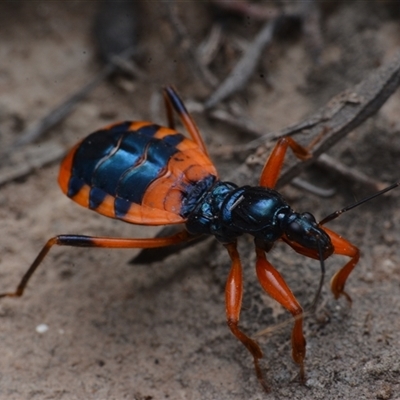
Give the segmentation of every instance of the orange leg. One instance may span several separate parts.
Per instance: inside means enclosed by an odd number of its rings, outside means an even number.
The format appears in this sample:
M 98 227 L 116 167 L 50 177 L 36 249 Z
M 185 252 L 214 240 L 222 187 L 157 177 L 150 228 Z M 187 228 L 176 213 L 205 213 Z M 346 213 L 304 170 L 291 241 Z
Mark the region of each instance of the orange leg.
M 234 336 L 243 343 L 243 344 L 253 356 L 255 369 L 257 377 L 265 390 L 270 391 L 264 380 L 259 364 L 259 360 L 263 355 L 261 350 L 257 343 L 242 332 L 238 326 L 241 308 L 243 292 L 243 288 L 242 267 L 239 255 L 237 249 L 236 243 L 233 243 L 225 245 L 232 261 L 231 269 L 227 281 L 225 292 L 226 312 L 227 322 L 230 329 Z
M 49 239 L 27 271 L 22 278 L 15 292 L 8 292 L 0 294 L 0 297 L 17 297 L 22 296 L 25 288 L 29 280 L 37 268 L 42 262 L 50 250 L 54 245 L 64 246 L 83 247 L 123 248 L 154 248 L 172 245 L 193 238 L 188 232 L 183 231 L 169 237 L 161 238 L 140 239 L 124 238 L 93 237 L 80 235 L 60 235 Z
M 359 261 L 360 255 L 359 249 L 353 245 L 348 241 L 333 231 L 325 227 L 321 227 L 330 237 L 333 247 L 333 254 L 345 255 L 351 258 L 333 277 L 331 281 L 331 289 L 336 299 L 343 295 L 344 295 L 350 304 L 352 302 L 351 298 L 344 290 L 345 284 L 348 277 Z M 320 259 L 317 251 L 305 248 L 296 243 L 291 241 L 285 237 L 282 239 L 293 248 L 298 253 L 314 259 Z
M 185 107 L 183 102 L 178 95 L 173 87 L 169 86 L 164 88 L 163 93 L 167 116 L 168 126 L 174 130 L 175 126 L 173 115 L 173 110 L 176 111 L 183 124 L 195 143 L 200 147 L 204 154 L 208 155 L 208 152 L 199 130 L 196 124 Z
M 302 160 L 306 160 L 311 157 L 310 153 L 307 149 L 300 145 L 293 139 L 290 137 L 283 137 L 277 142 L 266 163 L 261 174 L 260 181 L 260 185 L 266 187 L 270 188 L 274 188 L 279 177 L 280 173 L 288 147 L 290 147 L 295 155 L 297 157 Z
M 300 367 L 300 378 L 303 383 L 305 378 L 304 367 L 304 360 L 306 353 L 306 341 L 303 334 L 303 310 L 283 278 L 275 268 L 267 261 L 264 250 L 256 247 L 256 253 L 257 257 L 256 270 L 259 281 L 265 291 L 274 299 L 290 312 L 295 319 L 294 326 L 292 332 L 292 355 L 293 359 Z
M 334 253 L 337 254 L 348 256 L 351 258 L 333 277 L 331 281 L 331 289 L 336 299 L 340 297 L 340 295 L 344 295 L 350 304 L 352 302 L 351 298 L 344 290 L 345 284 L 348 277 L 357 264 L 359 260 L 360 256 L 360 252 L 358 248 L 353 245 L 348 241 L 336 233 L 324 227 L 323 229 L 327 232 L 331 239 L 332 243 L 334 247 Z

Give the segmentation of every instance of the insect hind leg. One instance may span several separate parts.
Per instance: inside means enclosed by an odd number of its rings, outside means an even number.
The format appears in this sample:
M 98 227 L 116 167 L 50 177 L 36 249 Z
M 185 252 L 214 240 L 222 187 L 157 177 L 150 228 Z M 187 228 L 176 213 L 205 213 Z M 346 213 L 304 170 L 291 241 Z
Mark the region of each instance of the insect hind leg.
M 192 139 L 199 147 L 204 154 L 208 155 L 208 152 L 202 137 L 198 128 L 196 124 L 191 116 L 187 110 L 182 100 L 172 86 L 168 86 L 163 89 L 163 95 L 166 109 L 168 125 L 170 128 L 175 129 L 175 124 L 173 116 L 173 111 L 175 110 L 186 129 L 189 133 Z
M 167 246 L 177 244 L 184 241 L 193 239 L 197 236 L 190 235 L 187 231 L 182 231 L 170 236 L 161 238 L 138 239 L 136 238 L 122 238 L 96 237 L 80 235 L 60 235 L 49 239 L 37 256 L 22 278 L 15 291 L 11 292 L 0 293 L 0 298 L 7 297 L 18 297 L 22 296 L 27 285 L 30 279 L 36 270 L 45 258 L 54 245 L 62 246 L 83 247 L 121 248 L 154 248 Z

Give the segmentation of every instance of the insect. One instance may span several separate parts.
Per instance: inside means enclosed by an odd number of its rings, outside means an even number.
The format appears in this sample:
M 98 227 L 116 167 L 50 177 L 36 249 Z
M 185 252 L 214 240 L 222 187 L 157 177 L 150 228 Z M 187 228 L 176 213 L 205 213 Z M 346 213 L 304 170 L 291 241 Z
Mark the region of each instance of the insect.
M 256 273 L 262 288 L 274 299 L 290 312 L 295 319 L 292 334 L 292 356 L 300 369 L 300 379 L 304 381 L 304 361 L 306 353 L 306 341 L 303 334 L 303 309 L 280 274 L 266 258 L 266 254 L 277 240 L 282 240 L 300 254 L 320 261 L 323 268 L 323 260 L 333 254 L 348 256 L 349 260 L 334 276 L 331 282 L 331 289 L 336 299 L 342 295 L 351 301 L 350 297 L 344 290 L 346 281 L 360 258 L 359 250 L 351 243 L 323 225 L 348 210 L 399 185 L 394 184 L 370 197 L 334 213 L 318 223 L 310 213 L 296 213 L 274 188 L 279 176 L 286 152 L 290 148 L 299 159 L 305 160 L 312 154 L 290 137 L 281 138 L 276 144 L 262 171 L 258 187 L 240 186 L 219 180 L 217 172 L 208 155 L 207 150 L 197 127 L 178 95 L 172 87 L 166 87 L 163 92 L 167 113 L 168 127 L 162 127 L 150 122 L 123 122 L 108 126 L 91 134 L 71 149 L 61 164 L 58 181 L 63 192 L 76 203 L 106 216 L 134 224 L 151 225 L 185 224 L 185 229 L 170 236 L 150 239 L 97 237 L 78 235 L 59 235 L 48 240 L 25 274 L 14 292 L 2 293 L 0 297 L 11 297 L 22 296 L 29 279 L 54 245 L 84 247 L 123 248 L 157 248 L 176 244 L 209 234 L 213 235 L 227 248 L 231 261 L 231 268 L 227 280 L 225 294 L 227 324 L 232 333 L 248 350 L 253 357 L 256 374 L 263 387 L 268 390 L 259 363 L 263 355 L 256 341 L 249 337 L 239 326 L 243 289 L 241 261 L 237 249 L 237 238 L 246 232 L 254 237 L 256 256 Z M 189 139 L 174 129 L 174 110 L 190 135 Z

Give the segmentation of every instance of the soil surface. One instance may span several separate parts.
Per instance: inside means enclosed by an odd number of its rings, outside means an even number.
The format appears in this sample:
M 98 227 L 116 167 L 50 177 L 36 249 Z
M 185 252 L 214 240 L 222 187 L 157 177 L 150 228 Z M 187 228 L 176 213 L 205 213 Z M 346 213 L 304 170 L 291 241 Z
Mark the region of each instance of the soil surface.
M 257 338 L 265 354 L 261 364 L 272 392 L 264 393 L 255 376 L 250 355 L 230 333 L 225 323 L 224 286 L 230 261 L 223 247 L 211 239 L 157 263 L 132 265 L 128 263 L 138 251 L 70 248 L 54 248 L 34 275 L 23 297 L 0 300 L 0 399 L 249 399 L 400 399 L 400 189 L 351 211 L 328 225 L 360 248 L 362 256 L 346 287 L 354 302 L 350 308 L 345 299 L 333 300 L 327 278 L 315 315 L 307 315 L 304 328 L 307 339 L 306 384 L 298 382 L 298 368 L 291 359 L 290 323 Z M 259 67 L 245 89 L 233 98 L 267 133 L 301 121 L 342 90 L 353 86 L 390 58 L 400 46 L 400 15 L 396 2 L 375 2 L 326 3 L 321 9 L 322 52 L 317 64 L 301 32 L 289 32 L 286 38 L 277 39 L 264 54 Z M 98 73 L 102 66 L 96 55 L 93 25 L 99 2 L 0 2 L 0 137 L 2 154 L 21 134 Z M 151 120 L 161 124 L 165 121 L 160 92 L 162 85 L 173 83 L 185 101 L 204 101 L 211 93 L 188 63 L 176 41 L 162 2 L 145 2 L 138 11 L 138 64 L 149 80 L 117 76 L 99 85 L 64 121 L 29 146 L 38 148 L 49 139 L 66 149 L 91 132 L 117 120 Z M 12 291 L 42 246 L 50 237 L 63 233 L 134 237 L 154 236 L 157 230 L 108 219 L 75 204 L 62 194 L 57 185 L 58 161 L 0 187 L 0 291 Z M 399 181 L 400 157 L 400 93 L 395 93 L 377 114 L 329 151 L 331 156 L 375 179 L 387 182 Z M 210 67 L 223 80 L 240 54 L 239 47 L 249 43 L 263 24 L 251 18 L 216 15 L 208 3 L 178 3 L 178 13 L 196 47 L 218 19 L 236 46 L 225 45 Z M 322 198 L 289 185 L 281 191 L 296 211 L 311 211 L 319 219 L 371 192 L 368 188 L 313 166 L 303 177 L 318 186 L 335 189 L 335 196 Z M 245 292 L 240 326 L 251 335 L 291 318 L 263 292 L 255 278 L 252 239 L 245 236 L 238 244 L 245 267 Z M 268 257 L 282 274 L 305 308 L 311 302 L 319 281 L 319 263 L 299 255 L 279 242 Z M 227 144 L 244 144 L 255 138 L 194 113 L 222 179 L 242 162 L 238 157 L 213 157 L 213 151 Z M 333 256 L 326 261 L 328 279 L 346 262 L 345 257 Z M 42 323 L 49 329 L 39 333 Z

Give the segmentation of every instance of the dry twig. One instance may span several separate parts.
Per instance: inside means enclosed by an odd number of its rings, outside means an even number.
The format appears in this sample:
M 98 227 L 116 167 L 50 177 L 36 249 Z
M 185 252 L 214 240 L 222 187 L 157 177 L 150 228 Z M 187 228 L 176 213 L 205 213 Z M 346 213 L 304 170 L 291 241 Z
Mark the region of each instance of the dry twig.
M 217 79 L 199 60 L 195 51 L 193 51 L 194 47 L 190 40 L 190 36 L 185 26 L 178 16 L 173 3 L 171 0 L 163 0 L 167 13 L 168 17 L 175 32 L 176 38 L 179 45 L 184 52 L 184 54 L 192 70 L 197 72 L 198 77 L 209 87 L 215 87 L 217 84 Z
M 269 20 L 278 16 L 281 12 L 276 6 L 267 4 L 263 4 L 251 3 L 247 1 L 243 0 L 236 1 L 226 0 L 212 0 L 212 3 L 216 6 L 224 10 L 253 18 L 257 20 Z
M 247 149 L 256 149 L 253 153 L 254 157 L 265 159 L 268 155 L 265 149 L 265 154 L 261 154 L 259 148 L 261 144 L 265 143 L 267 148 L 271 140 L 281 137 L 297 135 L 297 140 L 303 145 L 310 148 L 313 157 L 306 161 L 289 158 L 277 186 L 281 187 L 289 182 L 307 166 L 314 162 L 317 158 L 367 119 L 375 114 L 400 85 L 400 52 L 398 52 L 389 63 L 382 66 L 351 90 L 347 90 L 336 96 L 323 107 L 310 117 L 300 123 L 275 133 L 268 133 L 243 147 Z M 230 178 L 239 184 L 249 184 L 249 178 L 259 175 L 247 165 L 241 165 Z
M 57 161 L 62 158 L 65 152 L 62 146 L 52 141 L 49 141 L 37 146 L 30 146 L 26 148 L 20 148 L 13 151 L 10 156 L 7 165 L 0 169 L 0 186 L 1 186 L 11 181 L 21 178 L 42 167 L 50 163 Z
M 323 50 L 323 36 L 321 30 L 321 13 L 317 3 L 315 0 L 304 0 L 302 3 L 302 11 L 301 13 L 303 21 L 303 28 L 304 40 L 313 60 L 318 62 L 321 54 Z
M 349 167 L 328 155 L 324 153 L 320 155 L 316 161 L 316 164 L 330 171 L 334 171 L 347 179 L 364 185 L 370 187 L 374 190 L 377 191 L 381 190 L 389 185 L 388 184 L 375 179 L 355 169 L 356 168 Z
M 103 81 L 120 67 L 121 63 L 121 59 L 127 60 L 134 52 L 134 48 L 127 50 L 117 58 L 118 62 L 111 62 L 104 67 L 101 72 L 85 85 L 52 110 L 36 124 L 22 133 L 20 137 L 7 149 L 3 153 L 3 157 L 12 152 L 15 148 L 32 142 L 38 138 L 47 131 L 59 123 L 70 114 L 76 105 L 82 100 Z
M 276 19 L 273 19 L 265 24 L 252 43 L 245 52 L 243 56 L 228 76 L 218 87 L 215 91 L 204 104 L 205 109 L 211 108 L 237 91 L 244 87 L 253 73 L 265 46 L 271 42 L 273 35 Z

